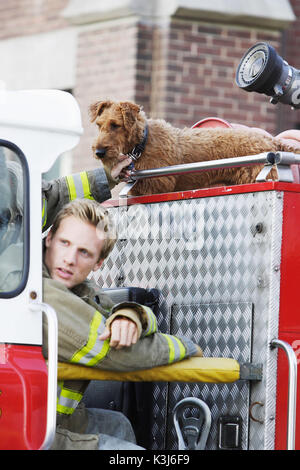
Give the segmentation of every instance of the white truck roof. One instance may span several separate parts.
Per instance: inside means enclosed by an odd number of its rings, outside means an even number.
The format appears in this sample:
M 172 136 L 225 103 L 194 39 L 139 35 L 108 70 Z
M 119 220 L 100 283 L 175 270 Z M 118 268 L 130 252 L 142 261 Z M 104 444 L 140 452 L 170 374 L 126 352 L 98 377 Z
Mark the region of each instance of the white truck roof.
M 49 170 L 58 156 L 64 152 L 71 149 L 77 144 L 82 133 L 81 113 L 76 100 L 70 93 L 57 90 L 30 90 L 12 91 L 0 90 L 0 138 L 15 143 L 25 154 L 27 159 L 42 173 Z

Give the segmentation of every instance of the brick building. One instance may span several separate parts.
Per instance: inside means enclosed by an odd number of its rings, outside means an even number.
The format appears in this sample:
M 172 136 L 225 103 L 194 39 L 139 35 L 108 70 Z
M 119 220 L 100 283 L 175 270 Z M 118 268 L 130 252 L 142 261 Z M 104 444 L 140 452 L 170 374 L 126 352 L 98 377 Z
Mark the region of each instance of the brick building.
M 49 0 L 12 0 L 8 2 L 0 1 L 0 54 L 2 63 L 0 81 L 9 89 L 42 88 L 57 88 L 71 91 L 78 101 L 82 112 L 84 134 L 79 145 L 71 154 L 60 159 L 53 174 L 92 168 L 99 164 L 92 157 L 90 147 L 95 131 L 88 118 L 88 105 L 96 100 L 110 98 L 134 101 L 142 105 L 149 116 L 163 118 L 178 126 L 188 126 L 205 117 L 216 116 L 251 126 L 259 126 L 273 133 L 294 127 L 300 127 L 300 111 L 291 111 L 288 106 L 281 105 L 273 106 L 265 95 L 244 92 L 235 85 L 235 71 L 242 56 L 247 49 L 258 41 L 268 42 L 293 66 L 300 69 L 299 47 L 300 43 L 300 0 L 235 0 L 229 1 L 185 0 Z

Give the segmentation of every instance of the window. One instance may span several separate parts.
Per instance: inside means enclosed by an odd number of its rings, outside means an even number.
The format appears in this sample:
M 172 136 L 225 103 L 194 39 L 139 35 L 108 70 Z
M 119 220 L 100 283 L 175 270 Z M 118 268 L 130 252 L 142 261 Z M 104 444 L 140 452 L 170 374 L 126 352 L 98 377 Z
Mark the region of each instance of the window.
M 19 294 L 24 288 L 27 282 L 29 261 L 29 181 L 27 161 L 24 155 L 18 147 L 11 143 L 0 139 L 0 297 L 13 297 Z

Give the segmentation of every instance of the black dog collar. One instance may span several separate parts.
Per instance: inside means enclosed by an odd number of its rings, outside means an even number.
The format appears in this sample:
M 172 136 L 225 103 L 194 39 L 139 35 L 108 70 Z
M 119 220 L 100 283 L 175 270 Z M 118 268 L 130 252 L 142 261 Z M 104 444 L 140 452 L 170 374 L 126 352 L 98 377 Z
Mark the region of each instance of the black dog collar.
M 147 142 L 148 134 L 148 125 L 147 123 L 144 129 L 143 138 L 141 142 L 134 147 L 132 151 L 127 154 L 132 160 L 137 161 L 140 157 L 145 148 Z

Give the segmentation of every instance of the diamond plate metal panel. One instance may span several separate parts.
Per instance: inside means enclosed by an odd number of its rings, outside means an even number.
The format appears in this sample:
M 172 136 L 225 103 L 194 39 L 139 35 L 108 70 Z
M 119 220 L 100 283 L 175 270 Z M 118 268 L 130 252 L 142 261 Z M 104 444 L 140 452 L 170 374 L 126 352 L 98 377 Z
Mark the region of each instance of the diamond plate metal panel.
M 203 348 L 204 355 L 210 357 L 233 357 L 241 363 L 250 362 L 251 358 L 252 305 L 248 303 L 236 304 L 222 304 L 176 305 L 172 306 L 171 323 L 171 332 L 176 335 L 184 335 L 189 337 Z M 167 449 L 177 449 L 177 438 L 172 425 L 172 411 L 177 401 L 188 396 L 195 396 L 205 401 L 211 410 L 212 416 L 212 426 L 206 448 L 212 450 L 216 449 L 218 440 L 217 427 L 218 418 L 223 415 L 238 415 L 243 418 L 242 445 L 244 449 L 248 448 L 249 387 L 249 383 L 242 381 L 232 384 L 203 384 L 196 385 L 171 383 L 168 392 L 168 404 Z
M 269 340 L 277 335 L 280 270 L 280 257 L 282 214 L 282 194 L 274 191 L 261 192 L 157 203 L 113 209 L 119 231 L 119 240 L 111 255 L 99 272 L 93 274 L 100 286 L 111 287 L 123 285 L 159 289 L 162 293 L 164 305 L 159 324 L 162 331 L 168 332 L 175 328 L 183 329 L 205 349 L 209 334 L 211 345 L 219 327 L 219 338 L 215 343 L 215 349 L 211 346 L 211 354 L 232 352 L 233 357 L 240 354 L 242 341 L 251 352 L 251 340 L 249 336 L 249 318 L 245 320 L 247 328 L 238 330 L 246 334 L 229 334 L 237 328 L 233 322 L 237 314 L 234 305 L 240 310 L 237 317 L 241 320 L 252 304 L 253 308 L 253 321 L 251 333 L 253 347 L 251 361 L 263 364 L 264 377 L 261 383 L 251 384 L 250 403 L 258 401 L 264 404 L 264 425 L 249 421 L 249 443 L 244 435 L 244 444 L 254 449 L 272 448 L 274 439 L 274 427 L 276 372 L 276 353 L 269 351 Z M 196 396 L 206 397 L 217 414 L 227 409 L 234 410 L 237 395 L 248 397 L 248 387 L 239 389 L 235 385 L 195 386 L 192 391 Z M 167 434 L 171 432 L 169 395 L 164 388 L 159 388 L 155 393 L 153 408 L 158 409 L 156 423 L 157 431 L 153 431 L 154 448 L 161 448 L 163 437 L 155 438 L 155 433 L 162 430 L 168 414 Z M 224 319 L 221 313 L 226 304 L 229 317 L 227 325 L 223 324 Z M 171 394 L 174 399 L 182 393 L 175 384 Z M 212 432 L 211 446 L 216 445 L 215 436 Z M 211 326 L 202 332 L 203 322 Z M 191 305 L 197 305 L 197 311 L 192 310 Z M 182 313 L 187 309 L 187 317 Z M 209 328 L 214 329 L 214 333 L 209 332 Z M 216 317 L 218 321 L 212 327 Z M 182 320 L 179 326 L 179 316 Z

